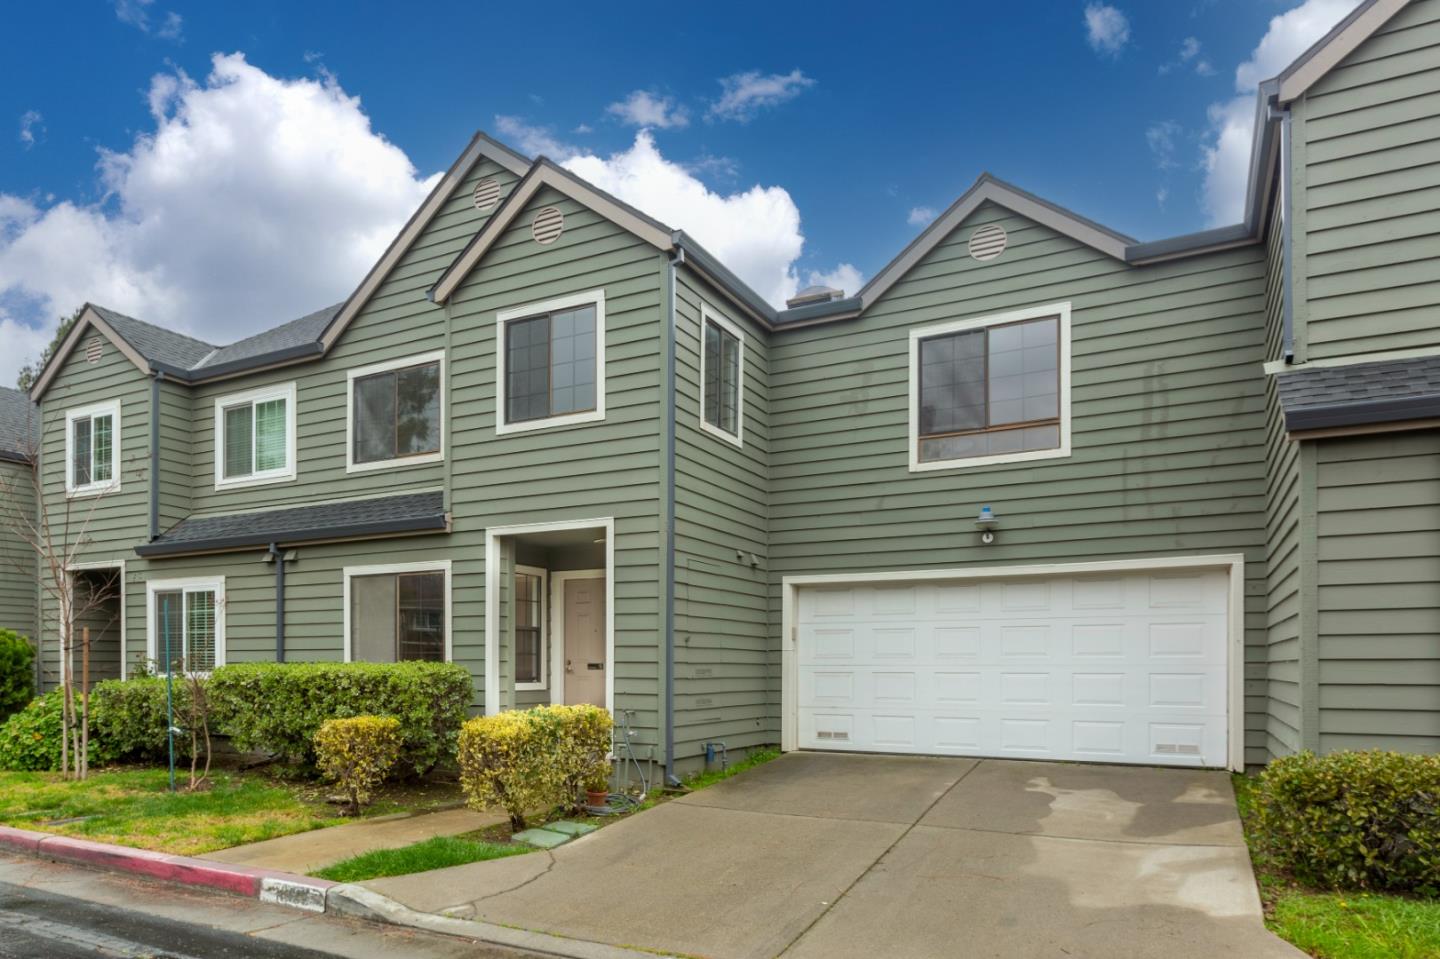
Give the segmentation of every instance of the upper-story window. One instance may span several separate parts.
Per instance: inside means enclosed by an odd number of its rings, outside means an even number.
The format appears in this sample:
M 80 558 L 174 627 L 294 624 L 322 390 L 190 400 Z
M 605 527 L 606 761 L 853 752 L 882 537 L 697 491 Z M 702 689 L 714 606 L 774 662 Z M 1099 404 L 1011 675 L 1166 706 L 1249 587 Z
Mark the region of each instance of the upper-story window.
M 120 450 L 121 438 L 120 405 L 117 400 L 66 411 L 66 490 L 69 495 L 95 494 L 120 489 Z
M 1069 304 L 1060 304 L 1013 313 L 948 323 L 911 331 L 911 377 L 910 469 L 914 471 L 953 468 L 1068 456 L 1070 451 L 1069 422 Z
M 366 367 L 349 372 L 349 401 L 348 470 L 357 471 L 440 461 L 443 457 L 444 375 L 444 352 L 435 352 Z
M 701 395 L 701 425 L 704 430 L 738 445 L 742 442 L 744 354 L 744 335 L 737 325 L 702 306 Z
M 497 432 L 503 433 L 603 420 L 605 399 L 604 354 L 605 350 L 603 289 L 501 311 L 497 317 Z
M 216 489 L 289 480 L 295 478 L 295 383 L 288 383 L 222 397 L 215 401 Z

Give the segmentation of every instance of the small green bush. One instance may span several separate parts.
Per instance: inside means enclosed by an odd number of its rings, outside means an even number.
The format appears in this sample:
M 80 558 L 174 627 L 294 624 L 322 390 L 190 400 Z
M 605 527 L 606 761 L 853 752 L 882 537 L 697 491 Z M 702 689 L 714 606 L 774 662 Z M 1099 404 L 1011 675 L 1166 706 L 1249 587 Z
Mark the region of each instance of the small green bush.
M 237 749 L 269 752 L 292 762 L 315 765 L 314 736 L 326 720 L 364 715 L 387 715 L 399 720 L 402 740 L 401 762 L 396 768 L 422 774 L 455 753 L 458 733 L 473 694 L 470 673 L 460 665 L 434 662 L 387 663 L 264 663 L 224 665 L 212 672 L 209 682 L 214 727 L 229 736 Z
M 461 784 L 469 805 L 479 810 L 499 804 L 509 815 L 512 830 L 524 830 L 528 813 L 560 805 L 575 805 L 579 789 L 599 776 L 600 768 L 609 761 L 611 718 L 605 710 L 592 706 L 551 706 L 505 712 L 468 721 L 461 729 L 459 741 Z
M 12 630 L 0 628 L 0 723 L 21 710 L 31 701 L 34 695 L 34 650 L 28 638 Z
M 60 692 L 54 691 L 35 699 L 26 707 L 0 725 L 0 769 L 20 771 L 55 771 L 60 769 L 62 752 L 61 744 L 63 697 Z M 89 743 L 89 764 L 93 768 L 115 762 L 117 755 L 104 740 L 97 737 L 92 713 Z
M 319 767 L 325 776 L 345 789 L 350 799 L 350 814 L 358 816 L 362 805 L 368 803 L 371 792 L 384 780 L 398 758 L 401 746 L 401 724 L 393 717 L 365 716 L 326 720 L 314 736 L 314 745 Z
M 1334 753 L 1321 757 L 1305 752 L 1272 761 L 1259 776 L 1255 793 L 1255 822 L 1261 846 L 1299 880 L 1324 888 L 1377 890 L 1440 895 L 1440 755 L 1406 754 L 1376 750 Z
M 142 762 L 162 762 L 168 759 L 166 684 L 162 677 L 143 676 L 124 680 L 108 680 L 98 683 L 91 692 L 90 703 L 93 737 L 104 742 L 106 751 L 120 760 Z M 176 758 L 189 760 L 192 741 L 186 723 L 191 692 L 190 683 L 177 674 L 172 691 L 175 726 L 183 732 L 175 735 Z

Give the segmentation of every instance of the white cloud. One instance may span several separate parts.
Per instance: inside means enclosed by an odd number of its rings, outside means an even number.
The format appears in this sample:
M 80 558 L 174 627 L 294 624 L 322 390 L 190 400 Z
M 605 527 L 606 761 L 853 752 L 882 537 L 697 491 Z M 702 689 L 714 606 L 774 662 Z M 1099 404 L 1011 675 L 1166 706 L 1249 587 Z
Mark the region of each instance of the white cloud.
M 200 83 L 181 73 L 156 75 L 148 94 L 154 126 L 123 152 L 102 151 L 98 166 L 105 202 L 90 206 L 68 200 L 43 206 L 0 193 L 0 316 L 6 348 L 0 359 L 0 383 L 12 381 L 16 369 L 48 341 L 57 318 L 89 300 L 213 342 L 227 343 L 343 298 L 368 270 L 440 176 L 420 177 L 403 151 L 372 130 L 358 100 L 347 95 L 332 78 L 280 80 L 247 63 L 242 54 L 214 56 L 211 74 Z
M 1237 67 L 1235 86 L 1238 96 L 1227 102 L 1211 104 L 1207 111 L 1210 129 L 1202 154 L 1202 164 L 1205 174 L 1201 203 L 1212 226 L 1237 222 L 1243 216 L 1255 116 L 1256 91 L 1260 82 L 1275 76 L 1349 13 L 1359 0 L 1306 0 L 1297 6 L 1271 19 L 1266 32 L 1249 59 Z
M 644 90 L 636 90 L 620 101 L 610 104 L 606 111 L 626 124 L 640 127 L 671 128 L 683 128 L 689 124 L 689 111 L 685 106 L 676 104 L 671 97 L 658 95 Z
M 909 212 L 907 218 L 907 223 L 916 226 L 928 224 L 934 220 L 937 214 L 936 210 L 927 206 L 915 206 Z
M 630 148 L 605 158 L 589 154 L 574 156 L 564 162 L 564 167 L 670 226 L 686 230 L 771 304 L 780 307 L 800 285 L 796 264 L 804 245 L 798 208 L 785 188 L 754 186 L 740 192 L 720 193 L 710 190 L 684 166 L 662 157 L 649 131 L 640 130 Z M 858 282 L 859 274 L 843 264 L 830 273 L 811 272 L 808 279 L 823 276 Z
M 815 85 L 815 80 L 806 76 L 797 68 L 786 74 L 763 74 L 757 70 L 738 73 L 719 79 L 723 95 L 711 104 L 706 114 L 707 120 L 732 120 L 744 123 L 753 118 L 761 109 L 776 106 L 798 97 L 805 90 Z
M 1090 3 L 1085 7 L 1084 16 L 1088 43 L 1096 52 L 1106 56 L 1117 57 L 1130 39 L 1130 24 L 1128 18 L 1116 7 L 1101 3 Z
M 1153 124 L 1146 129 L 1147 143 L 1158 168 L 1163 171 L 1178 167 L 1175 157 L 1176 151 L 1176 139 L 1182 132 L 1181 126 L 1173 120 L 1165 120 Z
M 41 112 L 34 110 L 27 110 L 20 118 L 18 140 L 26 150 L 34 146 L 38 139 L 43 136 L 46 131 Z
M 551 128 L 532 124 L 520 117 L 509 115 L 495 115 L 496 131 L 506 140 L 522 152 L 533 156 L 544 156 L 557 161 L 577 153 L 579 148 L 558 139 Z
M 134 27 L 147 34 L 152 33 L 152 24 L 150 18 L 150 9 L 156 0 L 113 0 L 116 16 L 121 22 Z M 183 20 L 179 14 L 172 11 L 167 11 L 157 27 L 153 27 L 153 33 L 160 38 L 179 42 L 182 38 Z
M 1201 55 L 1202 49 L 1201 43 L 1196 37 L 1190 36 L 1183 40 L 1176 59 L 1162 64 L 1158 69 L 1159 74 L 1164 75 L 1169 73 L 1178 68 L 1189 67 L 1199 76 L 1211 76 L 1215 72 L 1211 63 Z
M 823 286 L 841 290 L 847 296 L 855 294 L 863 284 L 863 274 L 851 263 L 841 263 L 832 270 L 825 272 L 811 270 L 806 275 L 804 286 Z

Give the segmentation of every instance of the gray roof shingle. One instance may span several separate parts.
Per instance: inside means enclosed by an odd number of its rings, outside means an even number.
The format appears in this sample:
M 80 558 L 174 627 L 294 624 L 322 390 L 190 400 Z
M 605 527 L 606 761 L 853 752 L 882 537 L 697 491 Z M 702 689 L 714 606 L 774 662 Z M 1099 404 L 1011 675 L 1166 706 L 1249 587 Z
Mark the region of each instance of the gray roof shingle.
M 109 309 L 91 304 L 91 308 L 123 339 L 146 359 L 187 370 L 198 364 L 217 349 L 212 344 L 141 321 Z
M 207 369 L 248 360 L 316 343 L 330 322 L 344 304 L 338 303 L 302 317 L 221 348 L 203 362 L 191 369 Z
M 18 390 L 0 387 L 0 459 L 27 462 L 38 445 L 40 431 L 38 407 L 31 402 L 27 394 Z
M 135 548 L 140 556 L 160 556 L 258 547 L 273 543 L 284 545 L 321 540 L 359 538 L 405 532 L 441 531 L 448 529 L 442 492 L 432 491 L 219 516 L 191 517 L 183 520 L 151 542 Z
M 1277 374 L 1277 384 L 1287 429 L 1294 431 L 1378 423 L 1440 416 L 1440 355 L 1416 358 L 1355 363 L 1342 366 L 1296 370 Z

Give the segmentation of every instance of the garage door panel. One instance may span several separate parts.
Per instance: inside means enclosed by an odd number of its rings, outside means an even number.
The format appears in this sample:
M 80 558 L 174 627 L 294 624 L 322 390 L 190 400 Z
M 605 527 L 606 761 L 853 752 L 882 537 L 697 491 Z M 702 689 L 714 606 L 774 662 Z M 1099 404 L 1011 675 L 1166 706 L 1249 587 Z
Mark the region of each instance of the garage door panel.
M 923 583 L 799 590 L 796 636 L 798 738 L 801 747 L 1223 766 L 1227 755 L 1226 575 L 1206 572 L 947 584 Z

